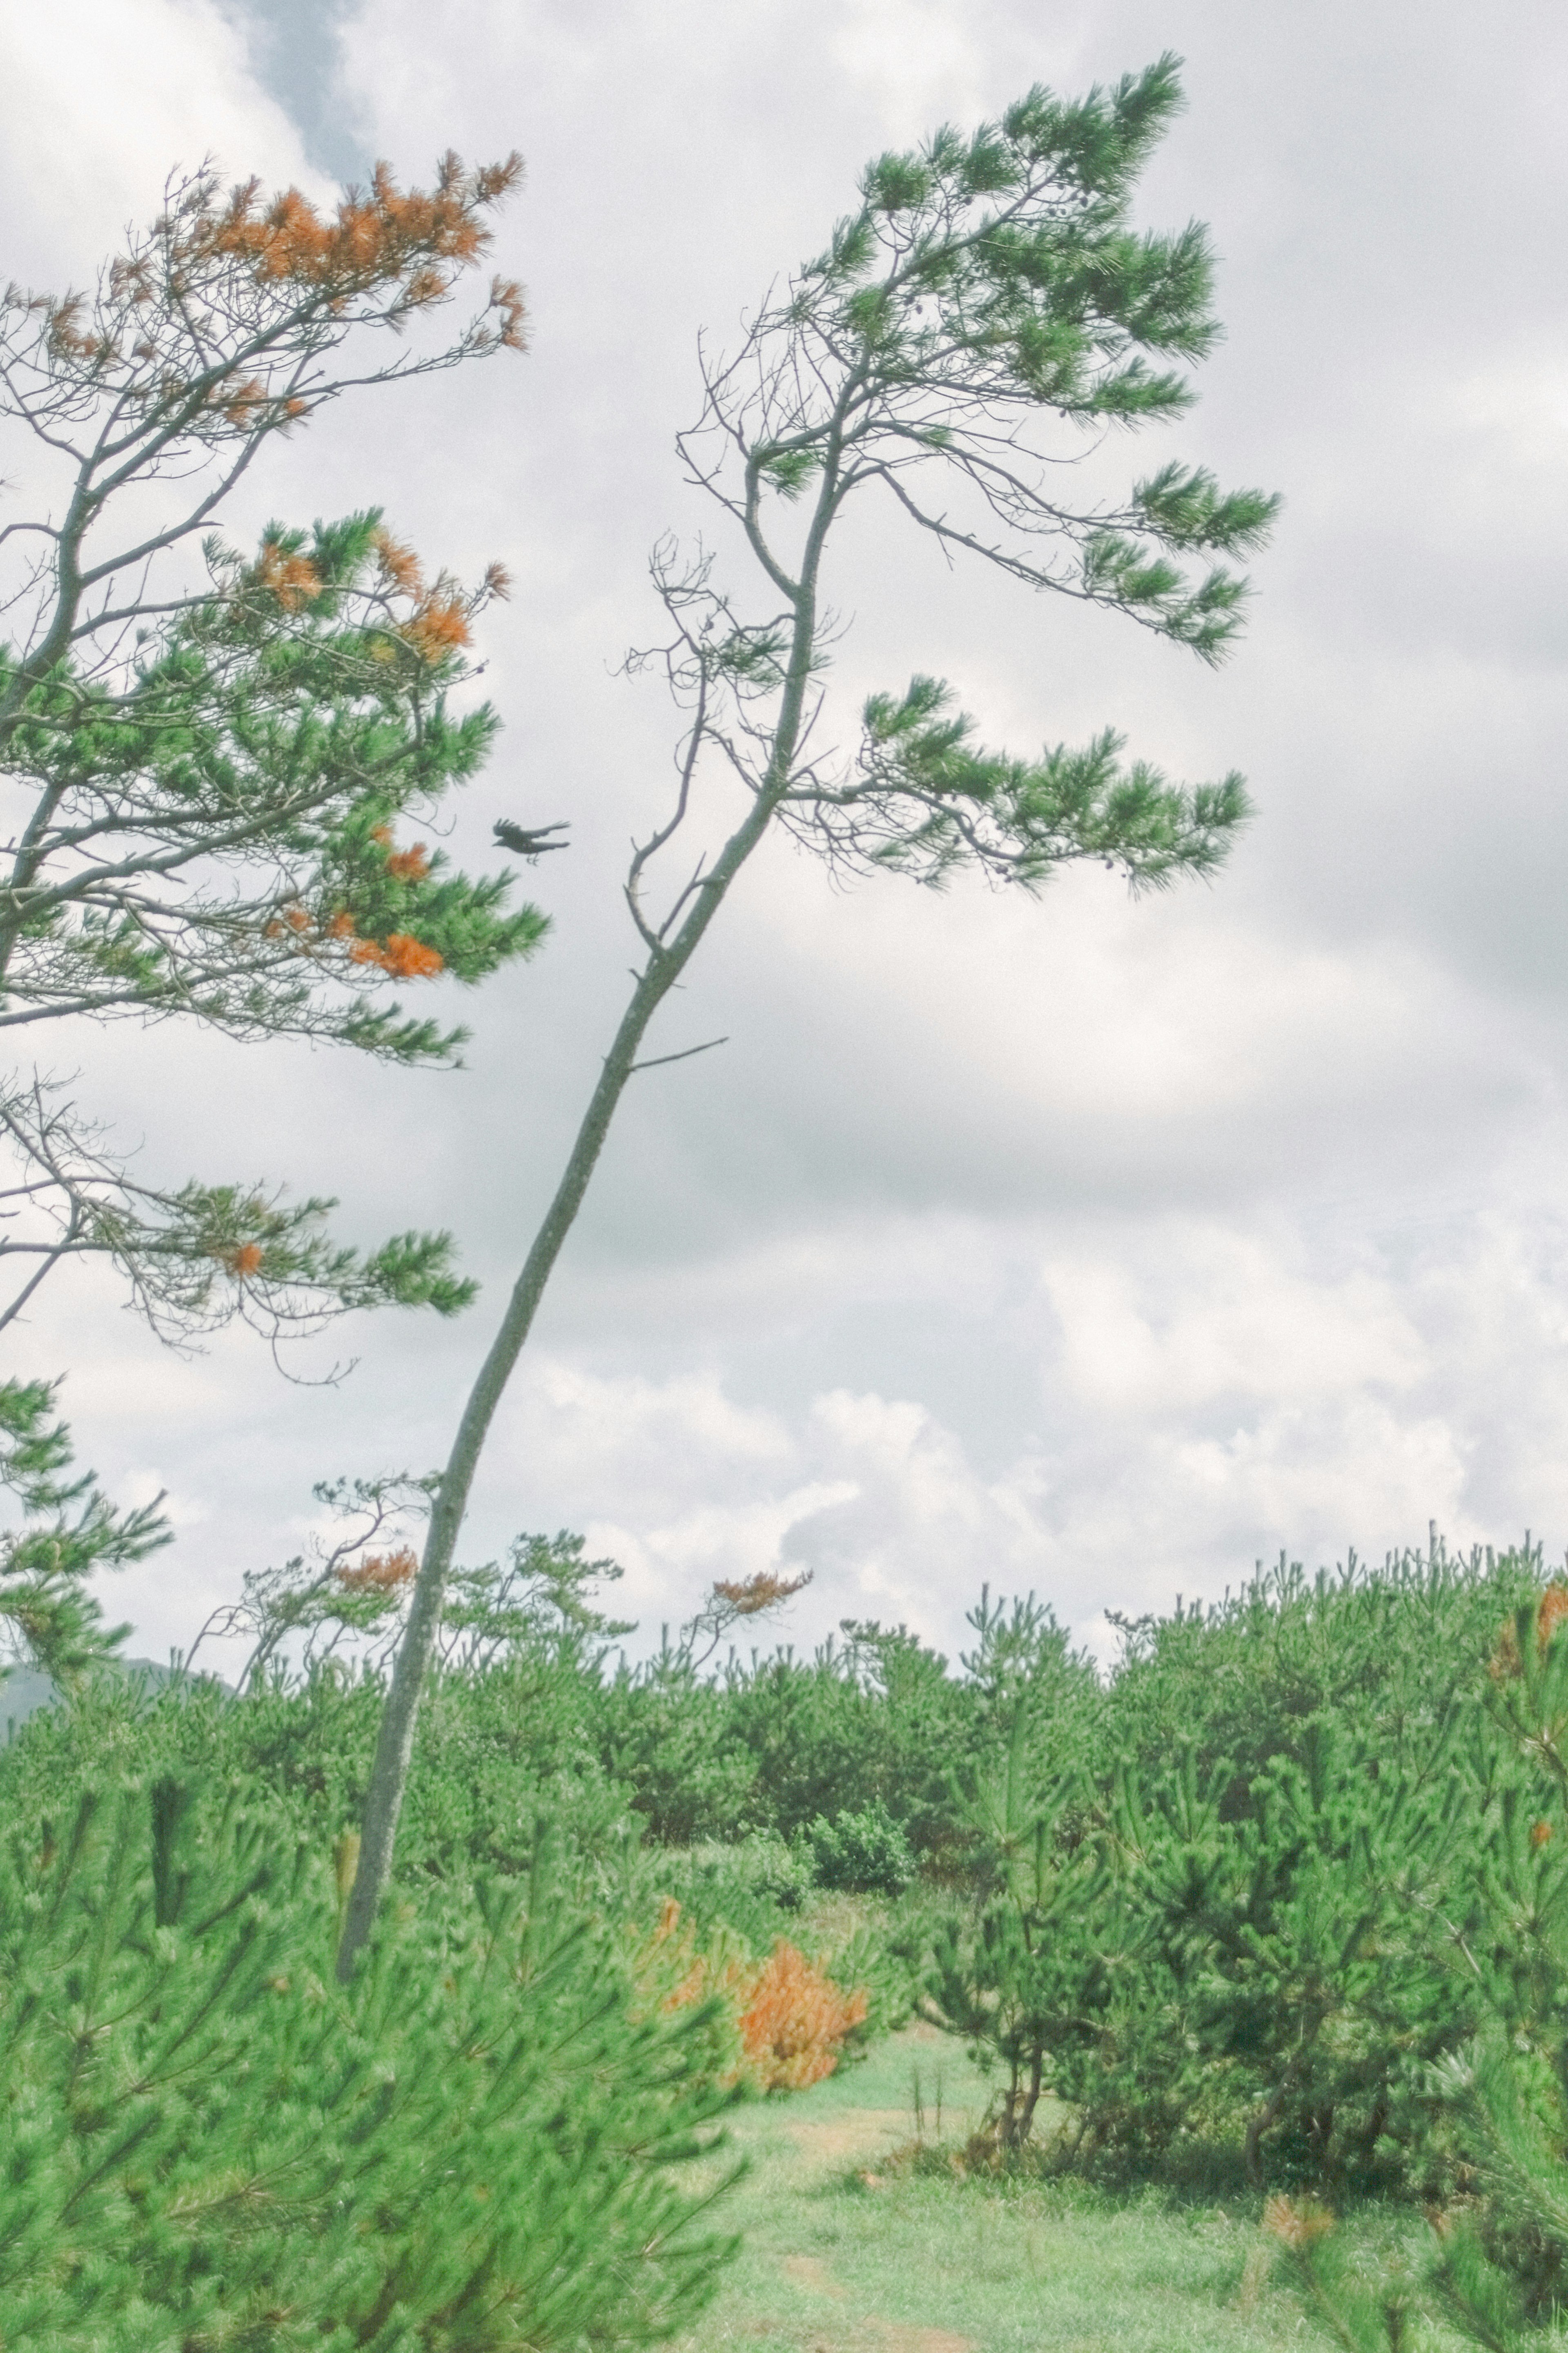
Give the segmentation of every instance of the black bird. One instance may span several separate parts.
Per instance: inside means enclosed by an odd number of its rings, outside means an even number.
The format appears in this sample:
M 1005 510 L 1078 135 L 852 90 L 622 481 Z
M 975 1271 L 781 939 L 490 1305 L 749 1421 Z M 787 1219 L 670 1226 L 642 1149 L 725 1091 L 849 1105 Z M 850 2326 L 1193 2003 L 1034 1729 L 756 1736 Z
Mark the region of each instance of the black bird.
M 544 851 L 565 849 L 569 845 L 565 841 L 550 839 L 548 836 L 570 830 L 569 824 L 565 820 L 537 829 L 526 828 L 510 820 L 503 819 L 494 822 L 494 836 L 500 845 L 532 862 Z

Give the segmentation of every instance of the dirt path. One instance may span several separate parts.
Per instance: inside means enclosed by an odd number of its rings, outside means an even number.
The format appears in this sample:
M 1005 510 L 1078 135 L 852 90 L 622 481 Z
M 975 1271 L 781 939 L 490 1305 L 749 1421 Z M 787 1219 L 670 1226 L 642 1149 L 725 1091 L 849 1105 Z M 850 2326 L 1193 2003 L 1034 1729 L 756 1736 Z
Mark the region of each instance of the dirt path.
M 907 2109 L 867 2108 L 851 2108 L 823 2118 L 787 2119 L 784 2129 L 810 2166 L 826 2169 L 848 2166 L 859 2158 L 871 2164 L 887 2154 L 889 2147 L 910 2139 L 910 2119 Z
M 986 2094 L 961 2053 L 928 2028 L 916 2026 L 888 2039 L 866 2062 L 789 2101 L 772 2101 L 743 2108 L 735 2119 L 731 2147 L 751 2161 L 730 2211 L 742 2237 L 742 2252 L 713 2306 L 682 2346 L 682 2353 L 742 2353 L 742 2348 L 772 2347 L 773 2353 L 984 2353 L 961 2291 L 955 2300 L 951 2278 L 934 2278 L 929 2302 L 910 2275 L 930 2274 L 930 2247 L 905 2248 L 901 2169 L 887 2161 L 914 2139 L 923 2097 L 928 2123 L 941 2112 L 951 2131 L 973 2123 Z
M 863 2332 L 889 2353 L 978 2353 L 973 2339 L 941 2328 L 892 2321 L 872 2312 L 858 2316 L 853 2325 L 858 2334 Z M 849 2292 L 820 2258 L 798 2253 L 784 2257 L 781 2268 L 789 2281 L 842 2305 L 848 2299 Z
M 982 2123 L 991 2087 L 963 2050 L 908 2028 L 876 2045 L 863 2062 L 792 2098 L 749 2103 L 736 2110 L 730 2140 L 694 2185 L 717 2189 L 738 2158 L 747 2161 L 723 2211 L 741 2243 L 710 2303 L 679 2346 L 679 2353 L 1276 2353 L 1300 2343 L 1304 2318 L 1290 2283 L 1271 2274 L 1253 2215 L 1229 2219 L 1217 2206 L 1063 2193 L 1055 2183 L 1012 2183 L 996 2192 L 918 2151 L 961 2149 Z M 1344 2224 L 1355 2253 L 1384 2265 L 1398 2223 L 1382 2211 Z M 1410 2221 L 1412 2260 L 1424 2225 Z
M 812 2172 L 841 2168 L 861 2158 L 869 2171 L 892 2146 L 909 2138 L 909 2110 L 864 2107 L 845 2110 L 826 2118 L 789 2119 L 784 2129 Z M 854 2341 L 885 2348 L 885 2353 L 978 2353 L 974 2339 L 940 2327 L 903 2323 L 869 2311 L 844 2316 L 854 2331 Z M 851 2292 L 821 2257 L 797 2251 L 782 2256 L 780 2269 L 789 2282 L 841 2307 L 849 2301 Z M 838 2353 L 846 2341 L 841 2326 L 823 2345 Z

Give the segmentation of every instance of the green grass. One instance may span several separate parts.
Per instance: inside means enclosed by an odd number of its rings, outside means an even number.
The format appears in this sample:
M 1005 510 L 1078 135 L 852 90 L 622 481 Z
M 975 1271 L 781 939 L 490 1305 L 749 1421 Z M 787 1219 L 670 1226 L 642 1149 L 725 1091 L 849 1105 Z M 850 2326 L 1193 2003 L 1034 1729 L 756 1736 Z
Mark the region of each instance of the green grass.
M 1233 2353 L 1331 2343 L 1305 2316 L 1273 2242 L 1258 2228 L 1258 2200 L 1186 2200 L 1151 2190 L 1119 2196 L 1073 2181 L 960 2179 L 949 2168 L 893 2158 L 915 2139 L 914 2078 L 919 2072 L 927 2143 L 936 2140 L 939 2078 L 943 2146 L 958 2148 L 981 2119 L 986 2088 L 958 2046 L 919 2027 L 885 2040 L 867 2060 L 806 2093 L 740 2110 L 732 2137 L 752 2168 L 728 2202 L 728 2221 L 744 2233 L 744 2247 L 701 2325 L 680 2341 L 681 2353 L 767 2344 L 781 2353 Z M 1421 2219 L 1402 2210 L 1370 2208 L 1342 2224 L 1373 2263 L 1421 2237 Z

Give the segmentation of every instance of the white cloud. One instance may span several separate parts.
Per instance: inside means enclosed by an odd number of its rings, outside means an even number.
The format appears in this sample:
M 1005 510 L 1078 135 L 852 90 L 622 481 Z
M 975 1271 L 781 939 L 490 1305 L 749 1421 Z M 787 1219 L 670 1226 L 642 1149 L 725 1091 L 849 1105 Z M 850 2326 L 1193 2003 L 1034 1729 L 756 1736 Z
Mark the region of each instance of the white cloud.
M 984 111 L 990 64 L 984 44 L 985 26 L 958 15 L 942 0 L 853 0 L 835 12 L 826 47 L 837 70 L 856 84 L 888 125 L 889 135 L 914 143 L 927 134 L 936 121 L 977 117 Z
M 204 1501 L 177 1493 L 156 1469 L 133 1470 L 119 1482 L 118 1500 L 129 1509 L 141 1509 L 156 1504 L 162 1515 L 176 1532 L 199 1526 L 210 1517 L 210 1505 Z
M 1365 1269 L 1336 1279 L 1305 1265 L 1288 1236 L 1265 1238 L 1206 1224 L 1195 1227 L 1171 1223 L 1142 1240 L 1136 1262 L 1123 1250 L 1049 1261 L 1045 1270 L 1045 1287 L 1062 1330 L 1062 1372 L 1068 1390 L 1082 1406 L 1121 1418 L 1177 1413 L 1225 1404 L 1310 1406 L 1373 1389 L 1408 1391 L 1429 1367 L 1406 1304 L 1384 1279 Z M 1166 1261 L 1167 1279 L 1156 1287 L 1147 1278 L 1155 1256 Z
M 127 222 L 143 220 L 156 211 L 165 177 L 175 169 L 194 170 L 210 156 L 234 179 L 258 172 L 272 183 L 321 186 L 307 165 L 299 134 L 281 108 L 256 87 L 241 28 L 216 7 L 195 0 L 58 0 L 47 9 L 8 0 L 4 7 L 5 70 L 0 92 L 0 216 L 5 237 L 5 273 L 54 290 L 89 277 L 104 251 L 115 246 Z
M 648 1624 L 690 1612 L 712 1575 L 800 1560 L 818 1570 L 789 1628 L 813 1640 L 844 1614 L 904 1615 L 952 1649 L 979 1584 L 1042 1589 L 1078 1625 L 1231 1582 L 1283 1546 L 1312 1561 L 1419 1539 L 1435 1515 L 1455 1538 L 1568 1534 L 1568 1250 L 1563 1234 L 1562 661 L 1556 516 L 1563 498 L 1560 141 L 1495 134 L 1541 114 L 1565 36 L 1534 4 L 1479 58 L 1466 12 L 1440 7 L 1425 28 L 1421 105 L 1393 106 L 1408 58 L 1394 27 L 1332 0 L 1331 24 L 1195 0 L 1183 19 L 1192 104 L 1152 175 L 1149 219 L 1214 218 L 1229 335 L 1180 444 L 1229 480 L 1282 481 L 1290 501 L 1248 644 L 1217 678 L 1128 630 L 942 568 L 881 522 L 854 541 L 832 592 L 855 622 L 838 658 L 846 704 L 923 666 L 951 675 L 989 739 L 1027 749 L 1113 721 L 1174 774 L 1248 770 L 1260 818 L 1215 890 L 1129 907 L 1110 877 L 1088 872 L 1033 906 L 981 892 L 835 892 L 792 853 L 750 873 L 668 1021 L 670 1048 L 728 1031 L 725 1051 L 642 1082 L 612 1141 L 480 1479 L 469 1552 L 564 1523 L 626 1560 L 626 1598 Z M 513 561 L 520 593 L 485 644 L 509 733 L 458 835 L 479 856 L 501 809 L 574 819 L 574 854 L 540 882 L 561 923 L 544 960 L 468 1007 L 479 1029 L 469 1079 L 418 1083 L 301 1052 L 270 1056 L 125 1032 L 82 1055 L 100 1098 L 147 1126 L 175 1175 L 267 1169 L 342 1197 L 349 1231 L 449 1222 L 490 1284 L 477 1315 L 452 1329 L 387 1318 L 353 1341 L 365 1363 L 340 1391 L 290 1392 L 238 1341 L 193 1366 L 163 1356 L 88 1286 L 65 1286 L 26 1336 L 31 1357 L 74 1366 L 65 1407 L 114 1492 L 154 1462 L 193 1513 L 175 1552 L 115 1588 L 161 1649 L 253 1566 L 293 1549 L 313 1478 L 437 1461 L 613 1018 L 627 951 L 617 892 L 624 835 L 664 787 L 668 715 L 605 667 L 651 627 L 640 565 L 656 530 L 694 523 L 667 445 L 694 399 L 697 327 L 725 336 L 773 273 L 819 247 L 866 157 L 941 120 L 993 111 L 1040 72 L 1074 88 L 1154 56 L 1171 37 L 1152 0 L 1040 13 L 1020 0 L 540 6 L 363 0 L 342 51 L 368 147 L 417 177 L 434 153 L 527 151 L 530 185 L 504 219 L 498 259 L 531 286 L 532 355 L 346 409 L 283 454 L 253 495 L 261 511 L 310 515 L 382 500 L 435 562 Z M 9 13 L 0 215 L 16 275 L 79 277 L 182 155 L 302 178 L 301 149 L 225 13 L 194 0 Z M 1493 153 L 1495 173 L 1455 180 L 1456 129 Z

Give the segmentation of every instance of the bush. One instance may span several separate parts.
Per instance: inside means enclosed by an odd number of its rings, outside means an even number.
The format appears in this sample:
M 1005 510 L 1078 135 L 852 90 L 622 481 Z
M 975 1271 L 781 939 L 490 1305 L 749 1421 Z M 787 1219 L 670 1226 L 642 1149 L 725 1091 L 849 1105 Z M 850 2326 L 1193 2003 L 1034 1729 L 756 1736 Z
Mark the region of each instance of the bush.
M 679 1903 L 666 1897 L 657 1926 L 636 1953 L 636 1977 L 644 2010 L 667 2016 L 689 2010 L 708 2038 L 709 2062 L 719 2082 L 762 2093 L 800 2090 L 833 2073 L 851 2036 L 868 2018 L 868 1994 L 859 1986 L 847 1994 L 793 1944 L 780 1937 L 766 1960 L 756 1962 L 736 1933 L 721 1924 L 705 1930 L 682 1915 Z
M 798 1914 L 812 1892 L 814 1882 L 810 1854 L 789 1846 L 775 1831 L 755 1831 L 731 1845 L 709 1841 L 690 1849 L 649 1856 L 648 1867 L 661 1890 L 676 1895 L 685 1909 L 705 1923 L 724 1921 L 754 1946 L 766 1948 L 786 1925 L 785 1916 Z
M 808 1830 L 807 1840 L 818 1883 L 826 1888 L 864 1893 L 900 1894 L 916 1877 L 916 1859 L 903 1827 L 893 1820 L 881 1802 L 875 1800 L 858 1811 L 841 1810 L 831 1823 L 819 1814 Z
M 1027 2143 L 1045 2093 L 1074 2110 L 1074 2136 L 1060 2153 L 1079 2162 L 1184 2168 L 1199 2145 L 1229 2146 L 1254 2182 L 1440 2191 L 1454 2177 L 1449 2121 L 1430 2088 L 1432 2067 L 1480 2024 L 1489 1976 L 1531 1975 L 1517 1928 L 1499 1941 L 1483 1920 L 1482 1890 L 1503 1880 L 1509 1797 L 1479 1717 L 1499 1617 L 1530 1564 L 1521 1556 L 1451 1561 L 1436 1547 L 1430 1556 L 1310 1580 L 1286 1567 L 1215 1607 L 1127 1628 L 1127 1656 L 1099 1697 L 1075 1694 L 1047 1619 L 1027 1606 L 976 1611 L 977 1652 L 964 1662 L 984 1695 L 982 1750 L 954 1790 L 968 1823 L 978 1896 L 939 1940 L 934 1989 L 945 2018 L 1000 2075 L 993 2126 L 1005 2150 Z M 1521 1880 L 1516 1921 L 1529 1919 L 1536 1899 Z
M 868 1997 L 862 1989 L 845 1994 L 791 1944 L 782 1939 L 751 1984 L 738 2024 L 752 2082 L 762 2090 L 801 2090 L 832 2073 L 850 2033 L 867 2019 Z
M 845 1621 L 843 1643 L 830 1641 L 808 1662 L 788 1652 L 729 1659 L 715 1678 L 700 1674 L 686 1639 L 635 1667 L 624 1660 L 595 1702 L 603 1766 L 622 1785 L 657 1841 L 679 1847 L 766 1827 L 794 1842 L 818 1815 L 828 1815 L 846 1799 L 884 1804 L 921 1855 L 946 1855 L 953 1837 L 947 1778 L 967 1756 L 976 1725 L 978 1692 L 904 1630 Z
M 1125 1657 L 1102 1683 L 1043 1605 L 982 1599 L 960 1675 L 906 1635 L 858 1626 L 812 1658 L 732 1659 L 707 1678 L 684 1641 L 642 1666 L 609 1666 L 600 1641 L 479 1598 L 489 1651 L 434 1680 L 424 1712 L 397 1855 L 398 1885 L 420 1904 L 480 1876 L 527 1873 L 548 1820 L 578 1901 L 608 1915 L 626 1951 L 671 1898 L 701 1952 L 724 1931 L 751 1968 L 785 1940 L 826 1980 L 863 1989 L 879 2027 L 925 1993 L 998 2070 L 997 2134 L 1008 2147 L 1027 2141 L 1047 2092 L 1073 2110 L 1078 2162 L 1185 2168 L 1198 2144 L 1229 2150 L 1260 2189 L 1390 2188 L 1436 2198 L 1468 2176 L 1477 2129 L 1431 2089 L 1431 2068 L 1498 2016 L 1549 2048 L 1560 1963 L 1541 1924 L 1568 1843 L 1484 1726 L 1546 1639 L 1498 1631 L 1523 1591 L 1540 1588 L 1538 1555 L 1454 1560 L 1429 1554 L 1312 1580 L 1287 1565 L 1213 1606 L 1125 1626 Z M 29 1820 L 97 1776 L 185 1778 L 199 1768 L 240 1788 L 280 1843 L 324 1854 L 359 1814 L 383 1691 L 332 1666 L 235 1697 L 189 1685 L 150 1701 L 123 1687 L 84 1685 L 0 1754 L 0 1819 Z M 574 1540 L 557 1540 L 549 1558 L 575 1562 Z
M 667 1651 L 635 1670 L 623 1660 L 598 1696 L 596 1715 L 605 1769 L 628 1791 L 632 1808 L 646 1821 L 651 1839 L 679 1849 L 729 1834 L 756 1819 L 754 1762 L 729 1738 L 727 1698 L 716 1685 L 699 1677 L 685 1653 Z
M 360 1820 L 385 1690 L 380 1678 L 328 1660 L 291 1687 L 279 1679 L 235 1695 L 210 1683 L 178 1680 L 151 1692 L 115 1675 L 100 1675 L 63 1706 L 31 1716 L 0 1757 L 0 1815 L 58 1809 L 61 1790 L 90 1786 L 110 1770 L 134 1778 L 200 1777 L 244 1790 L 248 1810 L 270 1814 L 286 1841 L 300 1838 L 321 1853 Z M 397 1875 L 405 1884 L 527 1873 L 542 1813 L 571 1849 L 585 1857 L 605 1858 L 635 1831 L 621 1791 L 605 1778 L 580 1724 L 587 1704 L 578 1678 L 525 1660 L 433 1676 L 421 1714 L 416 1763 L 397 1842 Z
M 609 1941 L 561 1899 L 542 1860 L 530 1884 L 494 1883 L 466 1905 L 437 1894 L 395 1905 L 349 1989 L 332 1981 L 340 1897 L 326 1859 L 231 1812 L 204 1826 L 186 1789 L 167 1781 L 83 1799 L 68 1827 L 16 1826 L 0 1860 L 0 2039 L 7 2095 L 0 2117 L 0 2343 L 46 2343 L 61 2353 L 132 2353 L 245 2343 L 258 2353 L 413 2353 L 413 2348 L 637 2348 L 668 2337 L 704 2303 L 727 2245 L 692 2228 L 711 2200 L 679 2188 L 679 2161 L 714 2144 L 700 2129 L 722 2103 L 702 2074 L 700 2021 L 634 2017 L 629 1980 Z

